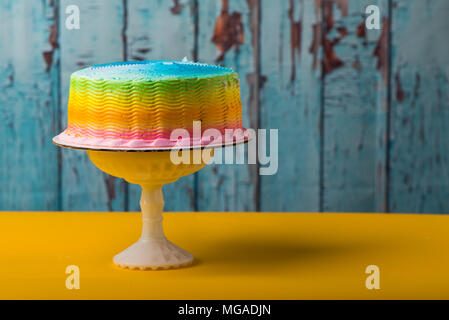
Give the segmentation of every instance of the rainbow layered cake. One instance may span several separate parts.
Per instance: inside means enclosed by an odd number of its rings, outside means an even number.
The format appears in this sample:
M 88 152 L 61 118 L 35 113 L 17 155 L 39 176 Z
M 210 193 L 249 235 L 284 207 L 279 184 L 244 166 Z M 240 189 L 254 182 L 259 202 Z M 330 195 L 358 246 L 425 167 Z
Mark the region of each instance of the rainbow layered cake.
M 127 62 L 98 65 L 77 71 L 71 75 L 68 108 L 68 124 L 66 130 L 54 138 L 55 142 L 63 146 L 98 149 L 160 149 L 178 147 L 212 146 L 238 143 L 247 140 L 247 133 L 242 125 L 238 75 L 230 69 L 211 65 L 189 62 L 161 61 L 147 61 L 143 62 Z

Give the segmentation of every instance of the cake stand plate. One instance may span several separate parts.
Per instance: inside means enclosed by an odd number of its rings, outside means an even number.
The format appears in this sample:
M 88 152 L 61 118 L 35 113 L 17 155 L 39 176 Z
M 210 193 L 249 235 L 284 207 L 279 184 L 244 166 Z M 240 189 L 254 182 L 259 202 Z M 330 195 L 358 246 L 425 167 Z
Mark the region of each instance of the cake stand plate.
M 205 144 L 200 143 L 191 145 L 169 146 L 158 146 L 136 147 L 119 147 L 109 146 L 91 145 L 83 143 L 76 143 L 72 141 L 67 141 L 62 135 L 55 136 L 52 140 L 53 143 L 58 146 L 72 149 L 85 150 L 107 151 L 124 152 L 150 152 L 159 151 L 186 150 L 209 149 L 233 146 L 249 142 L 253 137 L 249 130 L 246 134 L 230 141 L 218 142 L 209 142 Z

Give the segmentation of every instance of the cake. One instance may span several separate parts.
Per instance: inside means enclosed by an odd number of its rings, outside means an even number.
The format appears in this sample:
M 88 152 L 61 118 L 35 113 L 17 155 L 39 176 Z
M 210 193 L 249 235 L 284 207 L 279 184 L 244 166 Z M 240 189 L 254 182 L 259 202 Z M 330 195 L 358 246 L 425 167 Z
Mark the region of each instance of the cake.
M 191 62 L 161 61 L 143 61 L 141 62 L 125 62 L 97 65 L 86 68 L 73 73 L 70 80 L 70 92 L 68 104 L 68 122 L 66 130 L 54 138 L 55 143 L 65 146 L 92 149 L 161 149 L 179 146 L 183 147 L 217 145 L 225 144 L 224 134 L 231 137 L 232 143 L 238 143 L 247 140 L 247 133 L 242 124 L 238 74 L 229 68 Z M 209 129 L 216 129 L 224 136 L 221 141 L 202 134 Z M 173 138 L 172 133 L 176 129 L 182 129 L 189 134 Z

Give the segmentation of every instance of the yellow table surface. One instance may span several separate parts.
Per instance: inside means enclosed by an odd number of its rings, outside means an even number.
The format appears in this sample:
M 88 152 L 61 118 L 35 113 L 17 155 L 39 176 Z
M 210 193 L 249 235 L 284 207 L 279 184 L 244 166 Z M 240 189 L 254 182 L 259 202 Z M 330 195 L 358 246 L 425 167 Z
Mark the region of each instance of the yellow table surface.
M 365 214 L 263 213 L 164 213 L 164 222 L 167 238 L 195 255 L 195 264 L 185 269 L 157 271 L 138 271 L 122 270 L 112 264 L 112 256 L 133 243 L 140 235 L 141 220 L 139 213 L 43 212 L 0 212 L 0 298 L 17 299 L 363 299 L 417 298 L 428 299 L 449 299 L 449 216 Z M 367 290 L 365 267 L 375 264 L 380 268 L 380 290 Z M 65 272 L 68 265 L 77 265 L 80 269 L 80 290 L 68 290 L 65 285 L 68 276 Z

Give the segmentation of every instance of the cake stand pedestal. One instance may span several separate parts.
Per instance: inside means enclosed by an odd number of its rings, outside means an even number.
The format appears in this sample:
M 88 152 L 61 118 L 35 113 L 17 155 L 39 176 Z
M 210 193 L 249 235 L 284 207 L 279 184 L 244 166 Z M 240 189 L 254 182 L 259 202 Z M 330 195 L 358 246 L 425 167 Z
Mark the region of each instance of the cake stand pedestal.
M 170 151 L 148 152 L 124 152 L 88 150 L 87 153 L 93 163 L 101 170 L 113 176 L 122 178 L 131 183 L 140 185 L 142 189 L 140 204 L 142 211 L 142 234 L 139 240 L 113 258 L 114 263 L 120 267 L 125 268 L 147 270 L 176 268 L 190 265 L 193 261 L 193 255 L 175 245 L 165 238 L 162 223 L 162 215 L 164 204 L 162 185 L 176 181 L 181 177 L 191 174 L 203 168 L 210 160 L 213 154 L 213 150 L 205 150 L 205 156 L 201 156 L 203 150 L 183 150 L 189 153 L 191 164 L 174 164 L 170 157 Z M 201 159 L 201 163 L 193 164 L 194 159 Z
M 190 265 L 193 261 L 193 255 L 175 245 L 166 239 L 163 229 L 162 222 L 162 211 L 164 204 L 163 196 L 161 186 L 153 186 L 143 185 L 142 194 L 140 204 L 142 211 L 142 234 L 139 240 L 128 248 L 116 255 L 113 259 L 114 263 L 120 267 L 144 269 L 175 268 Z

